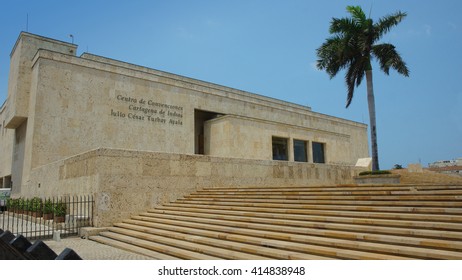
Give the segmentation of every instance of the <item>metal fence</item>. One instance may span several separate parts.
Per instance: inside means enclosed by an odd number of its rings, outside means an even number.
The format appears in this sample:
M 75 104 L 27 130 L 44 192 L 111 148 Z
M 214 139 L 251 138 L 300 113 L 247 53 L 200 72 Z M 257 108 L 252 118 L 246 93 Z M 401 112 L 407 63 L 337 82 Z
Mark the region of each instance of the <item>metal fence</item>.
M 36 197 L 29 199 L 18 198 L 7 200 L 6 207 L 0 214 L 0 227 L 4 230 L 8 230 L 16 235 L 22 235 L 29 239 L 45 239 L 52 238 L 54 234 L 59 233 L 61 237 L 77 235 L 80 227 L 93 226 L 93 219 L 94 199 L 90 194 L 85 196 L 70 196 L 55 198 L 40 198 Z

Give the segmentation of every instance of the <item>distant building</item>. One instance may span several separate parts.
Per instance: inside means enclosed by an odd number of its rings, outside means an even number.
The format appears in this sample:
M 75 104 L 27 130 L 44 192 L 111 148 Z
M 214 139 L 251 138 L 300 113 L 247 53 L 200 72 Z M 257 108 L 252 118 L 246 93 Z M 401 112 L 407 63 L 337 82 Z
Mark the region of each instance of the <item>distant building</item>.
M 429 168 L 428 169 L 435 172 L 447 174 L 452 174 L 462 176 L 462 158 L 457 158 L 459 159 L 447 160 L 437 161 L 429 164 Z

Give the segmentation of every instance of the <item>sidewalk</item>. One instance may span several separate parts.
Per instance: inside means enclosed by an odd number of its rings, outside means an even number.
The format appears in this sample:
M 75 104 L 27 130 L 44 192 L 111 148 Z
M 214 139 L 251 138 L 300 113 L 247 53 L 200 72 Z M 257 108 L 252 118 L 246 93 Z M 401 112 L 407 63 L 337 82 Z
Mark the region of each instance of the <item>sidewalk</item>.
M 38 238 L 47 244 L 56 254 L 60 254 L 65 248 L 73 249 L 82 259 L 87 260 L 149 260 L 153 258 L 130 252 L 99 243 L 91 240 L 83 239 L 79 237 L 67 237 L 60 240 L 61 241 L 56 241 L 49 239 Z M 3 220 L 4 218 L 3 214 L 0 214 L 0 228 L 14 232 L 38 230 L 52 234 L 53 230 L 44 225 L 31 222 L 30 217 L 24 220 L 19 215 L 11 219 L 11 221 Z M 36 241 L 32 240 L 30 241 L 33 243 Z
M 82 259 L 87 260 L 152 260 L 152 258 L 134 253 L 119 249 L 96 242 L 91 240 L 85 239 L 78 237 L 66 237 L 68 238 L 63 238 L 59 241 L 49 240 L 43 240 L 48 246 L 58 254 L 60 254 L 65 248 L 69 248 L 74 250 Z

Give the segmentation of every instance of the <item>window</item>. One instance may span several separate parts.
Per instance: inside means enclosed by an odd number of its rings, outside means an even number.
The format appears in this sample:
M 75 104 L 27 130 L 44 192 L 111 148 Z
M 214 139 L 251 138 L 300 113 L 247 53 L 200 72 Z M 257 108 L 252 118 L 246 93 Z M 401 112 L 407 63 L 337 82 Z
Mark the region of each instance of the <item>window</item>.
M 325 163 L 325 144 L 323 143 L 313 142 L 312 144 L 313 162 L 316 163 Z
M 294 140 L 294 161 L 299 162 L 308 162 L 307 143 L 306 141 L 300 140 Z
M 285 138 L 273 137 L 272 140 L 273 160 L 283 160 L 287 161 L 288 159 L 288 139 Z

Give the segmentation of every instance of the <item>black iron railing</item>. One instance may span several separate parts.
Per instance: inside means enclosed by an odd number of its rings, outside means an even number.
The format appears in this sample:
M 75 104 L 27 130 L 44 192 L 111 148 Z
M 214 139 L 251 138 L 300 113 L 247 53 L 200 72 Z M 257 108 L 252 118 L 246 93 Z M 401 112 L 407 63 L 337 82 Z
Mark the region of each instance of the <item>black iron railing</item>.
M 58 234 L 62 237 L 73 235 L 77 235 L 81 227 L 93 226 L 93 219 L 94 199 L 90 194 L 83 196 L 68 196 L 56 198 L 42 198 L 36 197 L 27 199 L 23 198 L 11 198 L 7 200 L 6 208 L 0 215 L 0 227 L 4 230 L 8 230 L 15 235 L 22 235 L 29 239 L 43 239 L 52 238 L 54 234 Z

